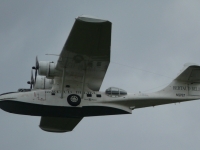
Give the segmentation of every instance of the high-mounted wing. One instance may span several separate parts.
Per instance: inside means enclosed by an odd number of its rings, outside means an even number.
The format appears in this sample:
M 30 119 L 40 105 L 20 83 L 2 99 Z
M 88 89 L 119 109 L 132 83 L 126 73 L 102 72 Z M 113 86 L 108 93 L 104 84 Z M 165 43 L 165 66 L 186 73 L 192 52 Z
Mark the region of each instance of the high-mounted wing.
M 72 131 L 75 127 L 82 119 L 83 118 L 70 118 L 48 117 L 41 117 L 40 125 L 39 126 L 42 130 L 50 132 L 67 132 Z
M 106 72 L 110 62 L 110 58 L 111 36 L 111 22 L 104 20 L 86 17 L 83 16 L 76 19 L 72 29 L 59 57 L 56 67 L 56 70 L 63 71 L 65 78 L 65 83 L 71 86 L 76 86 L 76 88 L 82 87 L 82 84 L 94 91 L 99 91 L 104 78 Z M 56 82 L 62 82 L 61 79 Z

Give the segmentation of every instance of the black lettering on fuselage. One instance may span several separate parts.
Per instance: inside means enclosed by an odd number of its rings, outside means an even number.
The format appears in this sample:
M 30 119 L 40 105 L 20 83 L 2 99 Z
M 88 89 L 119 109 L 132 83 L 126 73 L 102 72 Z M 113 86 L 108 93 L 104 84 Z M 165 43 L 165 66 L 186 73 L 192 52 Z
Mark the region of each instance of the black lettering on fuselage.
M 186 86 L 173 86 L 173 90 L 186 90 L 187 89 Z
M 200 87 L 191 87 L 191 90 L 194 91 L 200 91 Z
M 180 93 L 176 94 L 176 96 L 181 97 L 185 97 L 185 94 L 178 94 Z
M 200 87 L 189 87 L 189 91 L 200 91 Z

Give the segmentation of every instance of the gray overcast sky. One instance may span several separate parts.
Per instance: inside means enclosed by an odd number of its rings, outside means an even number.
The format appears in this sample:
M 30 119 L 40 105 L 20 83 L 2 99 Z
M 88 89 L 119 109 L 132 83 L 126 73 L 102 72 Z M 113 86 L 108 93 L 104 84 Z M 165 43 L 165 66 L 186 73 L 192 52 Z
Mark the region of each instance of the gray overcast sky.
M 35 62 L 35 57 L 37 54 L 40 60 L 57 60 L 57 56 L 46 56 L 45 53 L 50 53 L 59 54 L 67 38 L 76 17 L 83 14 L 95 16 L 101 18 L 106 19 L 112 22 L 112 33 L 111 62 L 101 89 L 102 91 L 111 86 L 119 87 L 128 91 L 136 93 L 140 91 L 145 92 L 152 92 L 161 89 L 172 81 L 186 62 L 192 62 L 200 64 L 200 0 L 170 0 L 166 1 L 154 0 L 149 1 L 133 0 L 122 1 L 118 0 L 113 1 L 71 0 L 41 0 L 30 1 L 24 0 L 0 0 L 0 68 L 1 72 L 0 87 L 0 93 L 11 91 L 15 91 L 19 88 L 26 88 L 30 87 L 25 83 L 29 80 L 31 68 Z M 35 117 L 12 114 L 0 110 L 0 149 L 5 150 L 19 149 L 40 150 L 46 149 L 51 150 L 58 149 L 62 150 L 67 149 L 93 149 L 98 150 L 107 149 L 111 150 L 132 149 L 142 150 L 147 149 L 153 150 L 158 149 L 167 150 L 171 149 L 178 150 L 199 149 L 200 145 L 199 141 L 200 137 L 200 101 L 193 101 L 184 103 L 159 106 L 134 110 L 132 115 L 125 115 L 84 118 L 72 132 L 59 134 L 44 132 L 38 126 L 41 117 Z M 123 64 L 123 66 L 115 63 Z

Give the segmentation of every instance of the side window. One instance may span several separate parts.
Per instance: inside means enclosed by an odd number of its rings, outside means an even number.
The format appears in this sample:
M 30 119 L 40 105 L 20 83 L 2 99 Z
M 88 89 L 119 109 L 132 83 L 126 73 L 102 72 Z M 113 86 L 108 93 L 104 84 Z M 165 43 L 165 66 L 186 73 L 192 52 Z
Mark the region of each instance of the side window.
M 96 97 L 100 98 L 101 96 L 101 94 L 96 94 Z
M 123 90 L 120 90 L 120 95 L 123 95 L 121 96 L 126 95 L 127 95 L 127 92 Z
M 113 88 L 115 87 L 111 88 L 112 96 L 119 96 L 119 89 L 117 88 Z
M 106 90 L 106 94 L 108 95 L 112 95 L 111 88 L 110 88 Z
M 92 97 L 92 94 L 87 94 L 87 97 Z

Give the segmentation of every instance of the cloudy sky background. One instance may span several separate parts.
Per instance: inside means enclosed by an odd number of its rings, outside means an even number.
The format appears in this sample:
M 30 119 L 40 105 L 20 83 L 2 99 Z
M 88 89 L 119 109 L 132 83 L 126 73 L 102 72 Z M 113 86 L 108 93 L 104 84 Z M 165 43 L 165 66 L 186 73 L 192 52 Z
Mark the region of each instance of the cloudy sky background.
M 186 62 L 192 62 L 200 64 L 200 0 L 173 0 L 163 1 L 155 0 L 147 1 L 131 0 L 123 1 L 117 0 L 113 1 L 71 0 L 41 0 L 30 1 L 24 0 L 0 0 L 0 77 L 0 93 L 11 91 L 15 91 L 19 88 L 27 88 L 30 86 L 26 84 L 30 77 L 31 68 L 35 63 L 35 57 L 37 54 L 40 60 L 57 60 L 57 56 L 46 56 L 45 54 L 50 53 L 59 54 L 67 38 L 76 17 L 83 14 L 95 16 L 101 18 L 106 19 L 112 22 L 112 30 L 111 63 L 103 83 L 101 90 L 105 91 L 108 87 L 113 86 L 121 88 L 131 93 L 146 92 L 151 92 L 156 91 L 166 86 L 173 80 Z M 20 149 L 39 150 L 46 149 L 51 150 L 58 149 L 62 150 L 67 149 L 94 149 L 98 150 L 107 149 L 113 150 L 130 149 L 136 149 L 138 150 L 149 149 L 153 150 L 158 149 L 166 150 L 173 149 L 179 149 L 184 150 L 200 148 L 200 101 L 193 101 L 184 103 L 159 106 L 134 110 L 132 115 L 125 115 L 84 118 L 72 132 L 66 133 L 50 133 L 42 131 L 38 126 L 41 117 L 35 117 L 12 114 L 0 110 L 0 149 L 12 150 L 13 149 Z

